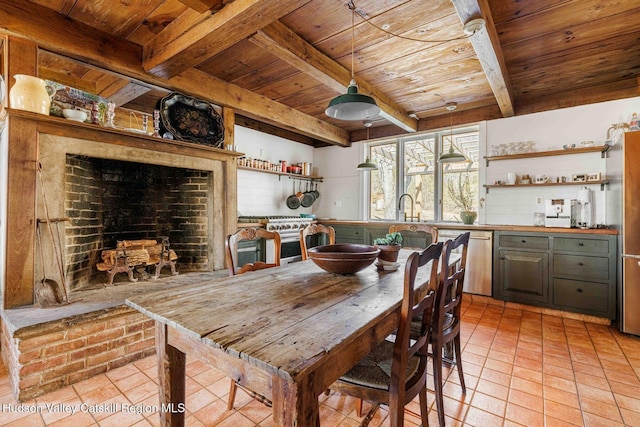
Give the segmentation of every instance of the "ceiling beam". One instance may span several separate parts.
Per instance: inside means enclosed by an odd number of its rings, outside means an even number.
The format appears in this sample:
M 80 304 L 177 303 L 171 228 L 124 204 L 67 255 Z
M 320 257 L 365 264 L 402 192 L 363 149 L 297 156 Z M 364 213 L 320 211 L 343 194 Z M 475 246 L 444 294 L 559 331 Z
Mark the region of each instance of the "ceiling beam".
M 83 80 L 60 71 L 45 67 L 38 67 L 38 77 L 44 79 L 58 82 L 61 81 L 69 82 L 68 84 L 80 90 L 85 91 L 91 93 L 96 93 L 96 85 L 94 81 L 89 81 Z
M 123 86 L 119 83 L 106 88 L 102 95 L 103 97 L 107 98 L 118 107 L 120 107 L 137 98 L 152 90 L 151 87 L 145 86 L 129 80 L 128 83 Z
M 495 27 L 490 11 L 487 0 L 451 0 L 463 25 L 472 20 L 478 18 L 484 19 L 485 23 L 484 27 L 474 33 L 470 38 L 471 42 L 496 99 L 499 107 L 504 117 L 510 117 L 515 115 L 513 91 Z
M 187 10 L 177 19 L 172 22 L 143 47 L 143 67 L 146 71 L 159 77 L 170 78 L 205 61 L 248 37 L 263 27 L 298 8 L 311 0 L 279 0 L 276 8 L 271 0 L 235 0 L 214 13 L 199 13 L 191 9 Z
M 430 132 L 445 129 L 449 129 L 451 125 L 455 126 L 466 125 L 486 120 L 492 120 L 502 118 L 502 114 L 497 105 L 493 105 L 455 112 L 452 116 L 448 113 L 423 119 L 419 121 L 419 132 Z M 366 130 L 362 129 L 351 131 L 351 139 L 353 143 L 369 140 L 396 138 L 403 136 L 397 130 L 394 126 L 387 125 L 385 126 L 374 126 L 370 128 L 369 136 L 367 135 Z
M 44 49 L 144 82 L 171 90 L 186 93 L 219 105 L 236 108 L 238 113 L 269 123 L 336 145 L 350 146 L 349 134 L 347 131 L 237 86 L 196 70 L 190 70 L 173 79 L 165 79 L 146 73 L 142 67 L 142 51 L 140 46 L 126 40 L 92 28 L 87 25 L 63 16 L 50 9 L 27 0 L 0 1 L 0 28 L 8 33 L 30 39 Z
M 262 48 L 267 50 L 289 64 L 329 87 L 344 94 L 351 79 L 351 72 L 340 64 L 324 54 L 279 21 L 277 21 L 257 31 L 255 35 L 251 37 L 250 41 Z M 408 132 L 416 132 L 418 125 L 417 120 L 413 118 L 382 92 L 368 82 L 359 77 L 357 81 L 360 93 L 367 93 L 375 98 L 377 103 L 381 110 L 380 116 Z
M 228 3 L 234 0 L 179 0 L 180 2 L 194 10 L 200 13 L 203 13 L 209 11 L 215 11 L 219 10 L 227 3 Z

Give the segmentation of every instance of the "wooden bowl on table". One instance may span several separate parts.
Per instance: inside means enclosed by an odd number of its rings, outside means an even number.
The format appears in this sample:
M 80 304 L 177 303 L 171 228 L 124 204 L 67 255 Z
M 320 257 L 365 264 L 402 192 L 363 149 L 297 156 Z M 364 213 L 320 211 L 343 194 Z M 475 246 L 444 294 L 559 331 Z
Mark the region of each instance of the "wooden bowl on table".
M 353 274 L 365 268 L 373 263 L 376 259 L 380 251 L 379 249 L 369 245 L 359 244 L 341 243 L 343 244 L 324 245 L 311 248 L 308 251 L 309 258 L 318 266 L 328 272 L 338 274 L 346 275 Z

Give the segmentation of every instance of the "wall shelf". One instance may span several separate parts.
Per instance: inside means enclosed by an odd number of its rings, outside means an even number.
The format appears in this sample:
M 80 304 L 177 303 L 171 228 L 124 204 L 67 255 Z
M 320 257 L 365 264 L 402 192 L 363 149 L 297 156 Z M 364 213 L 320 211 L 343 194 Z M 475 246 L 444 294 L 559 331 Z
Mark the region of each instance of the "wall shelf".
M 495 161 L 510 160 L 531 158 L 552 156 L 571 155 L 587 153 L 593 153 L 600 152 L 602 158 L 606 158 L 606 153 L 610 150 L 611 146 L 607 145 L 603 145 L 599 146 L 596 146 L 568 149 L 545 151 L 527 153 L 495 156 L 486 156 L 482 157 L 486 160 L 486 165 L 488 166 L 490 161 Z
M 243 166 L 238 166 L 238 170 L 244 170 L 275 175 L 279 175 L 279 179 L 284 176 L 288 177 L 291 179 L 296 179 L 309 181 L 314 182 L 318 181 L 319 182 L 323 182 L 323 177 L 317 176 L 306 175 L 289 173 L 285 172 L 273 171 Z
M 600 185 L 601 192 L 604 190 L 605 186 L 609 184 L 609 180 L 600 180 L 596 181 L 592 181 L 584 182 L 586 181 L 570 182 L 551 183 L 537 184 L 514 184 L 510 185 L 506 184 L 494 184 L 488 185 L 486 184 L 482 186 L 486 189 L 488 194 L 490 188 L 505 188 L 524 187 L 528 187 L 530 188 L 535 187 L 556 186 L 579 185 L 585 186 L 588 185 Z

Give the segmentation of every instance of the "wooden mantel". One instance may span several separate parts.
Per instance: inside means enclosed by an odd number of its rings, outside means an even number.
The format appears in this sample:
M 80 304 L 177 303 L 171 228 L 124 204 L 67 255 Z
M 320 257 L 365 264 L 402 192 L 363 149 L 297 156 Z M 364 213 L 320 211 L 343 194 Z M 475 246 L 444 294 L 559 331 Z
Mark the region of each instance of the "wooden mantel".
M 237 216 L 237 196 L 235 183 L 237 174 L 236 158 L 242 153 L 201 145 L 172 140 L 168 140 L 90 124 L 70 121 L 65 119 L 17 110 L 3 109 L 0 105 L 0 117 L 6 126 L 3 137 L 4 141 L 8 146 L 6 242 L 12 242 L 6 249 L 3 297 L 3 309 L 9 309 L 34 304 L 35 265 L 34 260 L 37 211 L 36 207 L 38 198 L 37 187 L 41 135 L 49 135 L 120 146 L 124 149 L 136 148 L 154 152 L 198 158 L 216 161 L 223 165 L 220 194 L 223 199 L 220 204 L 222 210 L 215 213 L 222 218 L 223 236 L 216 239 L 216 245 L 221 244 L 219 250 L 223 252 L 224 236 L 235 232 Z

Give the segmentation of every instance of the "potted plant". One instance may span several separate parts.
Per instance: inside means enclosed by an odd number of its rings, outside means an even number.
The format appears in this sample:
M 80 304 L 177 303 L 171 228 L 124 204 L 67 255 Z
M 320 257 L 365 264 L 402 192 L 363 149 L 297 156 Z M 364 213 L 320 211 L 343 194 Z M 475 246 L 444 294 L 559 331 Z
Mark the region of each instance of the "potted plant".
M 387 236 L 374 239 L 374 245 L 381 250 L 380 251 L 378 258 L 382 260 L 392 262 L 396 262 L 398 258 L 399 252 L 401 248 L 402 239 L 402 234 L 399 232 L 394 232 L 385 235 Z
M 446 181 L 446 187 L 452 202 L 456 208 L 460 210 L 460 219 L 465 224 L 473 224 L 477 217 L 477 212 L 474 208 L 474 193 L 472 190 L 472 184 L 468 173 L 459 173 L 457 179 L 452 177 Z

